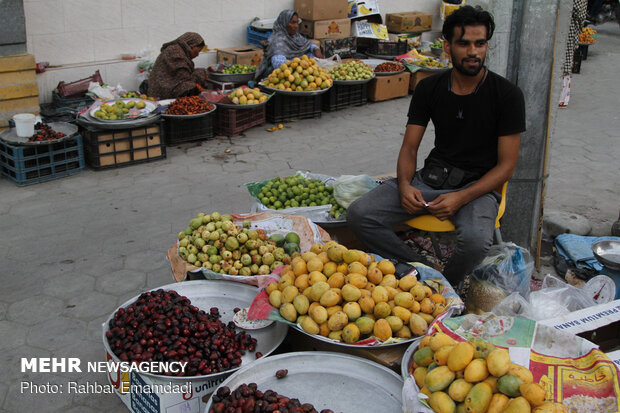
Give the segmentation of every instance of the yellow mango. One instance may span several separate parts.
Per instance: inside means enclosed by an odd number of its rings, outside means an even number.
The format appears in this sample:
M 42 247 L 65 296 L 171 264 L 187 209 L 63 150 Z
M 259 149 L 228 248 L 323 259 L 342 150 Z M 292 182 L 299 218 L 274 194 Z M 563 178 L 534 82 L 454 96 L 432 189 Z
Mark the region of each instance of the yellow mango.
M 448 391 L 449 396 L 456 402 L 463 402 L 469 392 L 472 388 L 473 384 L 469 383 L 462 379 L 455 379 L 450 385 Z
M 407 325 L 403 325 L 403 327 L 397 331 L 399 332 L 397 332 L 395 337 L 408 339 L 412 337 L 412 334 L 408 326 Z
M 507 373 L 515 376 L 520 378 L 524 383 L 533 383 L 533 375 L 530 370 L 520 365 L 513 363 L 511 363 Z
M 497 393 L 498 391 L 497 383 L 498 379 L 497 377 L 489 375 L 486 379 L 483 380 L 483 381 L 491 386 L 493 393 Z
M 485 413 L 487 410 L 491 400 L 492 396 L 492 389 L 488 384 L 484 383 L 478 383 L 474 385 L 467 395 L 465 399 L 465 405 L 467 413 Z
M 442 347 L 435 352 L 434 357 L 434 361 L 439 365 L 445 365 L 447 364 L 447 360 L 450 353 L 455 346 L 453 345 L 449 345 Z
M 564 405 L 560 403 L 550 402 L 545 402 L 539 406 L 538 406 L 533 409 L 532 413 L 568 413 L 568 409 Z
M 456 345 L 456 341 L 446 334 L 442 332 L 437 332 L 432 335 L 430 341 L 430 345 L 434 352 L 445 346 Z
M 503 411 L 503 413 L 531 413 L 531 407 L 528 401 L 523 397 L 516 397 L 518 398 L 511 399 Z
M 424 386 L 424 380 L 426 376 L 427 372 L 427 368 L 425 367 L 418 367 L 414 369 L 413 375 L 414 379 L 418 387 L 421 388 Z
M 545 402 L 546 394 L 545 390 L 540 384 L 536 383 L 524 383 L 520 385 L 520 390 L 521 394 L 532 406 L 536 407 L 541 405 Z
M 437 413 L 455 413 L 456 409 L 456 405 L 449 395 L 443 392 L 439 391 L 431 394 L 429 401 L 429 404 L 433 410 Z
M 427 388 L 432 392 L 441 391 L 445 389 L 451 384 L 455 377 L 455 373 L 450 370 L 447 366 L 439 366 L 427 372 L 424 383 Z
M 373 330 L 373 335 L 379 339 L 379 340 L 384 341 L 392 337 L 392 330 L 388 322 L 384 319 L 379 319 L 374 323 Z
M 474 383 L 482 381 L 488 377 L 489 373 L 487 368 L 486 361 L 482 359 L 475 359 L 465 368 L 464 375 L 465 380 L 469 382 Z
M 502 413 L 504 409 L 508 403 L 510 399 L 506 395 L 499 393 L 495 393 L 492 397 L 488 408 L 486 413 Z
M 470 343 L 466 342 L 457 343 L 448 356 L 447 365 L 452 371 L 459 371 L 464 370 L 467 366 L 472 360 L 474 355 L 474 347 Z
M 404 324 L 408 324 L 411 317 L 411 312 L 407 309 L 398 305 L 393 308 L 392 309 L 392 315 L 399 317 L 403 322 Z
M 426 334 L 428 330 L 428 324 L 422 317 L 417 314 L 413 313 L 410 318 L 409 323 L 409 327 L 413 334 L 417 336 L 422 336 Z
M 497 377 L 500 377 L 507 373 L 510 366 L 510 356 L 508 351 L 504 349 L 497 348 L 490 352 L 486 360 L 487 362 L 487 367 L 490 374 Z

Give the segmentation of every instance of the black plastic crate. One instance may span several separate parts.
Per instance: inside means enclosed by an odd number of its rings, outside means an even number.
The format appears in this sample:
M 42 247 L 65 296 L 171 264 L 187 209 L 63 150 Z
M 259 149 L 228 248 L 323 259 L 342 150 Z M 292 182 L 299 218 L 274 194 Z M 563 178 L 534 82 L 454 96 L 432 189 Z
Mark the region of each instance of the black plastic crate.
M 329 91 L 323 94 L 322 105 L 322 109 L 325 111 L 333 111 L 345 108 L 351 106 L 357 106 L 367 103 L 368 87 L 368 83 L 352 85 L 344 85 L 334 84 Z
M 580 73 L 581 65 L 583 57 L 582 52 L 578 47 L 574 52 L 572 69 L 572 73 L 578 74 Z
M 0 142 L 0 173 L 5 176 L 19 186 L 23 186 L 51 180 L 74 174 L 84 169 L 84 155 L 82 137 L 78 136 L 58 142 L 53 142 L 30 146 L 15 146 Z
M 89 96 L 78 97 L 72 98 L 67 98 L 61 97 L 57 92 L 52 92 L 52 99 L 54 108 L 59 109 L 73 109 L 77 111 L 80 111 L 91 106 L 94 102 L 93 98 Z
M 214 137 L 214 111 L 207 115 L 196 118 L 180 119 L 166 118 L 163 122 L 163 127 L 165 142 L 166 146 L 172 146 L 183 143 L 188 142 L 210 139 Z
M 407 53 L 409 50 L 409 45 L 407 40 L 390 41 L 385 41 L 377 39 L 371 39 L 369 46 L 366 53 L 374 55 L 387 56 L 398 56 Z
M 85 139 L 85 147 L 87 164 L 94 169 L 99 170 L 126 166 L 163 159 L 166 157 L 166 150 L 160 124 L 156 123 L 135 128 L 119 130 L 104 130 L 88 127 L 81 131 Z
M 275 123 L 297 119 L 317 118 L 321 116 L 321 108 L 322 96 L 321 94 L 306 96 L 280 94 L 276 93 L 267 104 L 266 117 L 268 122 Z
M 257 125 L 262 125 L 266 123 L 266 105 L 263 104 L 259 107 L 250 109 L 246 108 L 242 109 L 232 108 L 226 108 L 218 107 L 216 114 L 216 122 L 215 129 L 217 134 L 231 137 L 239 134 L 243 131 Z

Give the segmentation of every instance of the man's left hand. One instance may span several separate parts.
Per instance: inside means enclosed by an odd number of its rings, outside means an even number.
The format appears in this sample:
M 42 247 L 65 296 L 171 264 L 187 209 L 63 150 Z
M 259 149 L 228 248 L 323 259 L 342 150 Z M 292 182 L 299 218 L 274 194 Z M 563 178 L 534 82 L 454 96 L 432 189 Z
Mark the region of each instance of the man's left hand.
M 448 219 L 456 213 L 463 205 L 465 203 L 463 198 L 459 192 L 453 192 L 440 195 L 433 201 L 428 204 L 428 211 L 437 218 L 442 221 Z

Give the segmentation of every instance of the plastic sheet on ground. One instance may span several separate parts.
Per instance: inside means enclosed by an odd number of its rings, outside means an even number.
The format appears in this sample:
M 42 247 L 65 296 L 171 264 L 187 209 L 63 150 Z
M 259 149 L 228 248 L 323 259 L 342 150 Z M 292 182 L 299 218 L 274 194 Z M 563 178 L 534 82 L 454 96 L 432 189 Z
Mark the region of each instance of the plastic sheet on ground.
M 331 240 L 328 233 L 303 216 L 291 216 L 283 214 L 266 212 L 245 214 L 232 214 L 233 222 L 240 225 L 245 220 L 251 220 L 251 229 L 263 229 L 268 236 L 276 233 L 284 235 L 290 232 L 296 232 L 300 238 L 300 250 L 309 250 L 314 243 L 324 243 Z M 217 273 L 207 269 L 193 266 L 188 263 L 178 255 L 178 241 L 168 250 L 167 255 L 175 281 L 179 282 L 185 280 L 187 272 L 202 273 L 206 279 L 219 279 L 240 282 L 261 287 L 267 284 L 270 276 L 268 275 L 236 276 Z
M 345 223 L 346 220 L 343 214 L 337 220 L 329 215 L 332 205 L 330 204 L 311 207 L 303 207 L 287 208 L 279 210 L 270 209 L 260 202 L 258 195 L 263 187 L 270 180 L 265 180 L 267 181 L 246 183 L 246 187 L 250 195 L 254 201 L 251 207 L 251 212 L 271 212 L 289 215 L 294 215 L 305 216 L 313 222 L 320 224 L 323 223 Z M 335 178 L 328 175 L 305 172 L 299 171 L 296 173 L 308 179 L 317 179 L 321 181 L 326 185 L 332 186 Z
M 435 329 L 447 333 L 458 341 L 465 341 L 471 338 L 479 337 L 497 346 L 508 348 L 512 362 L 529 368 L 533 374 L 534 382 L 539 382 L 546 391 L 548 399 L 565 405 L 571 413 L 593 412 L 610 413 L 620 411 L 620 387 L 618 367 L 592 343 L 580 337 L 523 318 L 499 317 L 488 312 L 481 315 L 472 314 L 444 320 L 434 324 Z M 403 363 L 409 363 L 409 375 L 406 379 L 403 389 L 403 409 L 404 413 L 433 412 L 425 403 L 427 396 L 420 393 L 411 373 L 411 360 L 403 360 Z M 435 331 L 429 330 L 429 334 Z

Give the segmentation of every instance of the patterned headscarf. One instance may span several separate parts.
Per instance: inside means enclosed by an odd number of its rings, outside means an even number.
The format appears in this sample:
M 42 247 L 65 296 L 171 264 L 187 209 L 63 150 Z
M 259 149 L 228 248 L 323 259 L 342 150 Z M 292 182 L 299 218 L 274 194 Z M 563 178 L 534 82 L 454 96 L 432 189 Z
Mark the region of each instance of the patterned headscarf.
M 264 73 L 270 65 L 271 59 L 274 55 L 284 55 L 287 59 L 291 59 L 295 57 L 299 57 L 311 51 L 312 42 L 299 33 L 292 35 L 288 34 L 287 27 L 290 21 L 297 13 L 292 10 L 283 10 L 274 23 L 272 32 L 268 41 L 269 44 L 257 74 L 259 76 L 268 74 Z

